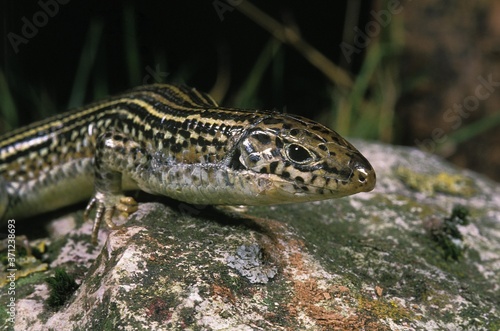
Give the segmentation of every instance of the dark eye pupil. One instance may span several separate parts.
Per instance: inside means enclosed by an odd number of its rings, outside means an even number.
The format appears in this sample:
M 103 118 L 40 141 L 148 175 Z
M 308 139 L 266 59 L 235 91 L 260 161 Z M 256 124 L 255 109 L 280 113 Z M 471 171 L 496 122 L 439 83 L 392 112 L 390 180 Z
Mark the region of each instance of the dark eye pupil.
M 310 153 L 308 150 L 301 146 L 296 144 L 291 144 L 288 148 L 288 155 L 291 160 L 297 163 L 305 163 L 311 160 L 312 158 Z

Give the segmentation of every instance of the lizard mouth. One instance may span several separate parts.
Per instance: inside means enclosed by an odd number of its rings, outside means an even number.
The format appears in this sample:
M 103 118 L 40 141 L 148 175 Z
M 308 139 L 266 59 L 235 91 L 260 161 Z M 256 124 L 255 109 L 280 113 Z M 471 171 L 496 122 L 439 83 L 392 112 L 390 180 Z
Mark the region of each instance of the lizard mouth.
M 275 186 L 280 188 L 289 194 L 292 193 L 295 197 L 300 196 L 304 197 L 308 196 L 312 199 L 324 199 L 341 197 L 363 192 L 369 192 L 375 187 L 376 181 L 376 177 L 375 172 L 370 164 L 365 159 L 359 158 L 353 158 L 346 167 L 341 170 L 331 170 L 331 173 L 324 168 L 320 170 L 320 174 L 314 172 L 309 176 L 305 177 L 299 176 L 292 178 L 283 178 L 278 176 L 273 179 Z

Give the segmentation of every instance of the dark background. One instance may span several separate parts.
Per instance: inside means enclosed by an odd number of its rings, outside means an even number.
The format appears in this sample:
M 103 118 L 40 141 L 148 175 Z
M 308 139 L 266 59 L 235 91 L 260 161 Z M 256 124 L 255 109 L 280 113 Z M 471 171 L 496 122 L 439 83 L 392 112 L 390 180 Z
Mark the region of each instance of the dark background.
M 238 10 L 239 1 L 232 0 L 233 7 L 224 0 L 206 1 L 101 1 L 63 0 L 19 1 L 0 0 L 1 33 L 2 37 L 0 60 L 0 135 L 14 128 L 144 83 L 156 81 L 151 73 L 157 70 L 157 81 L 182 82 L 213 94 L 223 105 L 271 108 L 304 115 L 322 122 L 343 134 L 395 144 L 412 145 L 445 157 L 459 166 L 473 169 L 500 181 L 500 92 L 496 90 L 462 121 L 460 128 L 453 127 L 444 114 L 474 92 L 478 85 L 477 77 L 492 75 L 494 81 L 500 81 L 500 4 L 494 1 L 464 2 L 454 5 L 444 0 L 415 0 L 277 1 L 253 0 L 249 2 L 279 22 L 300 31 L 300 36 L 351 77 L 355 87 L 342 88 L 323 71 L 312 65 L 301 52 L 289 45 L 274 41 L 275 55 L 265 51 L 273 39 L 271 34 Z M 341 50 L 342 41 L 352 42 L 354 27 L 364 31 L 368 24 L 377 22 L 371 11 L 387 10 L 391 3 L 398 3 L 401 11 L 393 15 L 367 45 L 347 61 Z M 57 11 L 34 35 L 18 45 L 17 53 L 12 44 L 12 34 L 22 36 L 26 19 L 32 23 L 38 13 L 58 3 Z M 436 142 L 431 139 L 436 129 L 441 129 L 447 137 Z M 243 102 L 240 94 L 250 90 L 250 97 Z M 218 89 L 222 76 L 227 88 Z M 349 112 L 347 122 L 343 116 L 343 111 Z
M 222 20 L 215 6 L 221 2 L 211 1 L 83 1 L 73 0 L 63 5 L 59 3 L 59 12 L 51 18 L 27 44 L 19 43 L 19 53 L 15 53 L 8 38 L 3 39 L 3 60 L 1 64 L 5 70 L 10 87 L 20 111 L 26 111 L 20 119 L 20 125 L 32 121 L 37 115 L 29 111 L 30 105 L 26 100 L 25 85 L 46 90 L 57 109 L 65 109 L 74 80 L 91 21 L 103 22 L 103 30 L 98 45 L 96 65 L 91 70 L 90 76 L 98 75 L 104 77 L 110 93 L 120 92 L 137 84 L 129 81 L 125 41 L 127 37 L 126 25 L 131 23 L 124 14 L 124 7 L 133 8 L 137 46 L 141 64 L 140 70 L 141 78 L 148 75 L 147 67 L 155 69 L 158 64 L 162 73 L 169 73 L 165 81 L 185 80 L 189 84 L 208 92 L 215 82 L 218 68 L 221 61 L 226 63 L 230 71 L 231 84 L 228 94 L 234 93 L 244 82 L 265 46 L 271 38 L 268 32 L 234 9 L 222 13 Z M 288 17 L 298 26 L 303 37 L 334 62 L 338 63 L 341 56 L 339 46 L 342 38 L 346 1 L 319 1 L 311 2 L 282 0 L 278 1 L 253 1 L 255 5 L 277 19 Z M 309 113 L 321 110 L 324 103 L 326 78 L 299 54 L 288 46 L 282 48 L 282 66 L 287 68 L 282 76 L 280 90 L 273 91 L 271 77 L 272 68 L 268 69 L 259 88 L 259 96 L 262 100 L 263 106 L 281 108 L 286 105 L 288 111 L 296 113 Z M 31 21 L 33 15 L 42 9 L 37 2 L 5 1 L 2 9 L 4 36 L 10 32 L 21 35 L 23 15 Z M 356 55 L 353 68 L 357 68 L 362 60 L 362 55 Z M 362 6 L 369 10 L 371 5 L 367 0 Z M 92 95 L 87 95 L 85 101 L 92 101 Z M 89 85 L 95 84 L 90 78 Z

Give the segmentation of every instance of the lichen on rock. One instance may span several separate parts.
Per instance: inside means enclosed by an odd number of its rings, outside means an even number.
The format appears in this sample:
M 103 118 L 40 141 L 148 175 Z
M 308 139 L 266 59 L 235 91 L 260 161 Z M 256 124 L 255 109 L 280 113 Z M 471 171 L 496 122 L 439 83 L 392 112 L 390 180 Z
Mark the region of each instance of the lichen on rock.
M 51 243 L 49 268 L 61 267 L 74 277 L 80 286 L 56 312 L 45 304 L 50 292 L 43 280 L 53 271 L 34 273 L 16 281 L 17 330 L 63 329 L 68 330 L 92 329 L 105 330 L 125 329 L 186 330 L 352 330 L 500 330 L 500 185 L 472 172 L 456 169 L 440 159 L 414 149 L 358 142 L 358 146 L 377 171 L 377 186 L 374 191 L 334 200 L 288 205 L 251 207 L 240 215 L 219 213 L 206 206 L 197 206 L 196 213 L 186 213 L 186 205 L 168 201 L 160 203 L 143 203 L 122 228 L 116 230 L 102 229 L 99 248 L 89 244 L 91 224 L 81 222 L 81 211 L 69 216 L 78 220 L 76 229 Z M 412 188 L 395 170 L 400 165 L 417 175 L 447 174 L 448 178 L 469 178 L 475 190 L 469 194 L 454 194 L 434 188 L 432 192 Z M 0 316 L 5 316 L 7 293 L 5 288 L 0 288 Z M 467 216 L 452 208 L 459 205 L 469 212 Z

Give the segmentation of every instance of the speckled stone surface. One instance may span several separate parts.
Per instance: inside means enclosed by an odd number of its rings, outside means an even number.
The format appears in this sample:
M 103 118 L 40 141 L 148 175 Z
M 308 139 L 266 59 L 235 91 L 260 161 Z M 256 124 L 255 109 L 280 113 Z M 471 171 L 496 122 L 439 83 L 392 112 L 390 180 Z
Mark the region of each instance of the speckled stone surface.
M 60 239 L 52 238 L 48 257 L 49 271 L 34 273 L 16 282 L 16 330 L 44 330 L 53 329 L 76 330 L 341 330 L 499 330 L 500 323 L 500 185 L 471 172 L 457 169 L 437 158 L 413 149 L 361 142 L 354 142 L 377 170 L 378 184 L 374 191 L 336 200 L 266 207 L 253 207 L 239 216 L 224 214 L 208 207 L 158 203 L 142 203 L 139 209 L 120 230 L 100 232 L 100 247 L 92 247 L 89 243 L 91 224 L 82 224 L 80 211 L 52 224 L 57 229 L 69 228 L 68 232 L 56 232 Z M 48 288 L 43 278 L 53 275 L 55 266 L 61 267 L 76 278 L 79 288 L 62 307 L 56 310 L 47 306 Z M 446 222 L 456 204 L 468 211 L 468 223 L 453 224 L 461 236 L 453 237 Z M 1 287 L 0 316 L 6 317 L 7 290 Z M 437 241 L 434 233 L 441 233 L 448 241 Z M 446 254 L 450 248 L 458 250 L 458 255 Z

